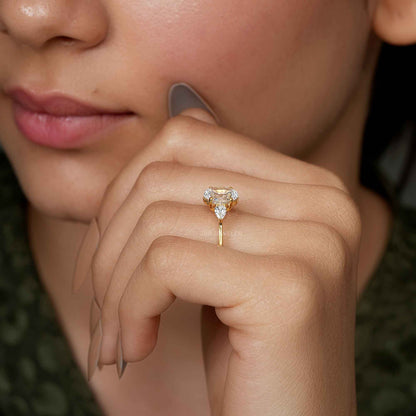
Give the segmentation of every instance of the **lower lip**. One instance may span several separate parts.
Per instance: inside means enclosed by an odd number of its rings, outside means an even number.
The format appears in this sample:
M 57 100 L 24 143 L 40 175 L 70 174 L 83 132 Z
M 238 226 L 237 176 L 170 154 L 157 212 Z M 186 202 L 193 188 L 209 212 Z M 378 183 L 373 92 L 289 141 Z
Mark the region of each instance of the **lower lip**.
M 108 132 L 109 128 L 118 124 L 123 121 L 130 119 L 135 115 L 131 113 L 121 114 L 105 114 L 89 116 L 55 116 L 44 113 L 37 113 L 29 110 L 23 107 L 17 102 L 13 102 L 13 112 L 16 125 L 26 138 L 35 143 L 54 148 L 76 148 L 96 141 L 103 136 L 104 131 Z

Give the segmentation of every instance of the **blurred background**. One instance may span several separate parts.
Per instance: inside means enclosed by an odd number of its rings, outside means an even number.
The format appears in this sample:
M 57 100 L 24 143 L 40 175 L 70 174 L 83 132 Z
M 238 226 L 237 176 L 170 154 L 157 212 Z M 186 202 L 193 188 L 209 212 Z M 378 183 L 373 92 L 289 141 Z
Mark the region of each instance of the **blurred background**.
M 387 178 L 390 181 L 396 186 L 398 185 L 406 162 L 408 158 L 412 153 L 412 147 L 414 147 L 414 132 L 410 125 L 404 132 L 401 137 L 393 141 L 384 152 L 378 162 L 379 169 Z M 413 159 L 411 164 L 406 182 L 404 183 L 399 195 L 402 203 L 416 208 L 416 164 Z

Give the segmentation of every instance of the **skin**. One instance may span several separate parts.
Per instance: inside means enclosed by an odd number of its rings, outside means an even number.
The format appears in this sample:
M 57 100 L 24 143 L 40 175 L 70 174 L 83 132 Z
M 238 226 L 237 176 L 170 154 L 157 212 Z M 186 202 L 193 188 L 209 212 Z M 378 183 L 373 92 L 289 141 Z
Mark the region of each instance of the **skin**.
M 382 254 L 392 219 L 384 201 L 358 183 L 360 148 L 373 75 L 381 39 L 401 45 L 416 42 L 416 11 L 412 0 L 262 1 L 253 1 L 175 2 L 143 2 L 110 0 L 29 2 L 4 0 L 0 4 L 0 53 L 11 58 L 0 65 L 0 84 L 21 84 L 44 90 L 63 91 L 99 104 L 134 111 L 138 116 L 102 140 L 77 149 L 58 150 L 36 145 L 26 140 L 17 129 L 12 118 L 10 97 L 0 96 L 0 139 L 29 202 L 28 230 L 39 273 L 51 297 L 78 362 L 85 373 L 90 329 L 97 340 L 97 308 L 101 308 L 103 336 L 100 357 L 102 364 L 113 364 L 117 357 L 117 332 L 121 324 L 124 359 L 133 363 L 120 383 L 109 365 L 90 384 L 106 414 L 135 414 L 139 411 L 155 414 L 207 414 L 230 415 L 284 414 L 355 415 L 353 348 L 355 303 Z M 201 185 L 228 182 L 245 195 L 224 222 L 226 247 L 216 250 L 216 218 L 201 202 Z M 179 80 L 191 84 L 209 103 L 221 121 L 220 127 L 202 111 L 191 110 L 168 121 L 166 95 L 171 84 Z M 82 239 L 92 219 L 96 217 L 100 236 L 96 252 L 84 256 L 84 271 L 91 265 L 92 274 L 76 296 L 69 297 L 75 264 Z M 212 274 L 212 262 L 228 264 L 227 274 Z M 161 196 L 145 197 L 151 184 L 161 188 Z M 207 159 L 200 158 L 203 144 L 216 155 Z M 267 194 L 267 216 L 253 199 L 263 200 Z M 167 324 L 157 332 L 161 312 Z M 253 288 L 253 276 L 264 283 Z M 201 309 L 201 322 L 194 316 Z M 90 303 L 95 294 L 98 306 Z M 87 320 L 91 304 L 91 325 Z

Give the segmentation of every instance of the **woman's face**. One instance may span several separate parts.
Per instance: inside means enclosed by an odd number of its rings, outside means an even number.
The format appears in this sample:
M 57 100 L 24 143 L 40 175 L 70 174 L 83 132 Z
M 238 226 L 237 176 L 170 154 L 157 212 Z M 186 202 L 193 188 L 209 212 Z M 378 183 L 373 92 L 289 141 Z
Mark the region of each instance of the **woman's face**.
M 73 0 L 2 0 L 0 4 L 0 24 L 4 31 L 0 35 L 0 81 L 2 88 L 19 85 L 41 92 L 58 91 L 97 105 L 132 111 L 136 115 L 98 141 L 74 148 L 59 149 L 32 143 L 18 129 L 13 118 L 11 98 L 3 93 L 0 98 L 0 137 L 3 147 L 15 170 L 25 194 L 33 205 L 47 214 L 61 218 L 88 221 L 95 214 L 106 186 L 135 153 L 149 143 L 168 118 L 167 93 L 171 83 L 183 81 L 190 84 L 207 100 L 225 127 L 248 136 L 282 152 L 295 156 L 316 145 L 324 134 L 336 121 L 348 101 L 362 74 L 367 57 L 371 28 L 368 0 L 168 0 Z M 67 42 L 63 37 L 72 38 L 74 42 Z

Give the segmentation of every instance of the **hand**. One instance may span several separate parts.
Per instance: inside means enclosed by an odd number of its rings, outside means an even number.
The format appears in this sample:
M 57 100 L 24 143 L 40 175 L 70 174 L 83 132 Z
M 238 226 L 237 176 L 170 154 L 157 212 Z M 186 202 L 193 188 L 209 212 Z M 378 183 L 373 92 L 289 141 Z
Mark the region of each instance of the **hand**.
M 205 366 L 212 414 L 224 416 L 293 415 L 355 415 L 354 332 L 355 328 L 356 276 L 361 225 L 358 208 L 341 180 L 330 171 L 272 150 L 251 139 L 218 126 L 210 115 L 201 109 L 189 109 L 176 117 L 169 119 L 151 143 L 132 160 L 107 188 L 97 218 L 101 236 L 91 264 L 95 297 L 101 309 L 102 334 L 101 363 L 114 362 L 120 325 L 123 357 L 126 362 L 142 360 L 155 348 L 160 316 L 178 297 L 186 301 L 203 305 L 202 337 Z M 239 204 L 224 218 L 224 246 L 218 247 L 218 220 L 202 201 L 202 194 L 209 185 L 232 185 L 240 194 Z

